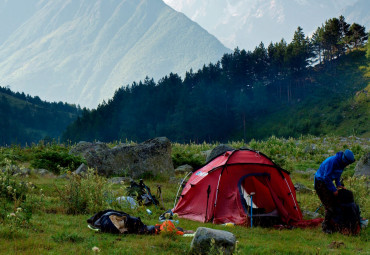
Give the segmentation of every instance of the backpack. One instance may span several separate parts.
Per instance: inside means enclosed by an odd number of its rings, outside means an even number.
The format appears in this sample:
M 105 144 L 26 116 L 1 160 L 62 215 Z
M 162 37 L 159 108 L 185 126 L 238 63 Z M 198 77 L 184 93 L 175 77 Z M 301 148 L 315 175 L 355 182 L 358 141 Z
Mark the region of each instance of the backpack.
M 349 234 L 355 235 L 359 234 L 361 229 L 360 221 L 361 221 L 360 211 L 359 207 L 354 201 L 353 193 L 349 190 L 345 189 L 339 189 L 338 192 L 338 205 L 335 209 L 335 214 L 333 218 L 335 229 L 343 234 L 351 235 Z

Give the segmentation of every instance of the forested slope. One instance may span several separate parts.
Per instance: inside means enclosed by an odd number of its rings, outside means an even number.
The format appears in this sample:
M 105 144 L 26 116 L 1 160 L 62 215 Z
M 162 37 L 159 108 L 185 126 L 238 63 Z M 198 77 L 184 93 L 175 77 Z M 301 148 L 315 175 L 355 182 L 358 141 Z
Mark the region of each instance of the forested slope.
M 61 102 L 57 103 L 51 103 L 43 101 L 38 97 L 32 97 L 23 93 L 15 93 L 8 88 L 0 87 L 0 145 L 21 144 L 23 145 L 27 143 L 37 142 L 42 139 L 50 140 L 53 139 L 58 139 L 62 131 L 75 120 L 81 111 L 78 107 Z
M 63 133 L 63 140 L 77 141 L 82 140 L 96 140 L 106 141 L 130 139 L 140 141 L 157 136 L 168 136 L 171 140 L 180 142 L 225 141 L 232 139 L 264 138 L 274 134 L 280 136 L 298 136 L 302 134 L 313 134 L 318 135 L 330 133 L 343 134 L 367 134 L 366 125 L 362 125 L 368 120 L 369 112 L 365 110 L 359 110 L 357 117 L 354 109 L 363 109 L 362 105 L 354 104 L 356 92 L 363 90 L 369 84 L 363 66 L 368 66 L 365 52 L 362 48 L 367 39 L 364 27 L 358 24 L 347 24 L 342 16 L 328 20 L 315 33 L 311 39 L 307 37 L 299 26 L 294 34 L 292 42 L 288 43 L 283 40 L 277 43 L 272 43 L 266 48 L 262 43 L 252 51 L 236 49 L 233 53 L 224 55 L 221 60 L 214 64 L 210 64 L 197 71 L 189 70 L 183 79 L 176 74 L 169 74 L 156 83 L 149 78 L 116 91 L 114 97 L 91 112 L 85 111 L 82 116 Z

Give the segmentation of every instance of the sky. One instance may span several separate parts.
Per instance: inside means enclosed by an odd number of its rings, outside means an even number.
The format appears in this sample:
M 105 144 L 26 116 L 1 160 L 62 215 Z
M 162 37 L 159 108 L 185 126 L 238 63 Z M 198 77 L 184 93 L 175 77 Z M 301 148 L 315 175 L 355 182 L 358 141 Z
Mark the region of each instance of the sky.
M 167 4 L 177 11 L 181 12 L 197 23 L 220 40 L 225 46 L 231 49 L 238 47 L 243 49 L 252 50 L 261 42 L 268 44 L 271 42 L 278 42 L 283 38 L 288 42 L 292 39 L 294 32 L 298 26 L 301 26 L 306 35 L 310 36 L 313 32 L 327 20 L 334 17 L 338 17 L 346 11 L 349 7 L 353 6 L 359 2 L 363 5 L 367 3 L 370 10 L 370 0 L 162 0 Z M 367 25 L 360 22 L 365 19 L 359 15 L 348 15 L 353 19 L 357 16 L 360 20 L 346 20 L 350 23 L 356 22 L 362 25 Z

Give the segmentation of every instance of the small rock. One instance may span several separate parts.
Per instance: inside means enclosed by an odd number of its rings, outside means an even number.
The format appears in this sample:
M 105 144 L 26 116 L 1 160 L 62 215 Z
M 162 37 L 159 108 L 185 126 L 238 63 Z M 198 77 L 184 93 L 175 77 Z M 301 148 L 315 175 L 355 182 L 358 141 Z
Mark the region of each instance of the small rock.
M 65 173 L 60 175 L 56 178 L 59 179 L 69 179 L 69 178 L 68 174 Z
M 114 184 L 126 184 L 133 180 L 131 177 L 113 177 L 109 179 L 109 183 L 110 182 Z
M 182 174 L 187 173 L 193 171 L 193 167 L 191 165 L 185 164 L 187 165 L 182 165 L 176 168 L 175 171 L 176 174 Z
M 235 249 L 236 237 L 231 233 L 227 231 L 219 230 L 212 229 L 203 227 L 199 227 L 196 231 L 195 235 L 191 243 L 190 250 L 190 254 L 232 254 Z
M 38 175 L 40 175 L 44 177 L 54 177 L 52 178 L 56 177 L 53 173 L 45 169 L 34 169 L 33 172 Z
M 304 193 L 310 193 L 314 192 L 312 190 L 308 188 L 304 185 L 300 183 L 296 183 L 294 186 L 297 192 Z
M 315 153 L 315 152 L 317 149 L 317 145 L 315 144 L 309 144 L 311 145 L 307 145 L 304 150 L 304 153 L 308 154 L 307 153 L 311 154 Z
M 78 168 L 78 169 L 74 171 L 74 173 L 80 175 L 87 172 L 88 168 L 83 162 Z

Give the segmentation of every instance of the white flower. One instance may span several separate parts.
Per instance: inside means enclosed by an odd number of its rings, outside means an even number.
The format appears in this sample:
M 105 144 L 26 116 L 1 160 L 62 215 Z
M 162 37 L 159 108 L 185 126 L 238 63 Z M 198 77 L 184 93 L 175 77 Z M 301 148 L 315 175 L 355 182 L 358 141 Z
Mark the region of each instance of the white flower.
M 12 187 L 11 186 L 7 186 L 8 191 L 12 191 Z
M 94 246 L 92 249 L 93 252 L 100 252 L 100 249 L 98 247 Z
M 22 210 L 21 206 L 20 208 L 19 206 L 16 211 L 19 212 L 23 211 Z
M 11 213 L 10 212 L 9 217 L 16 217 L 16 214 L 15 213 Z

